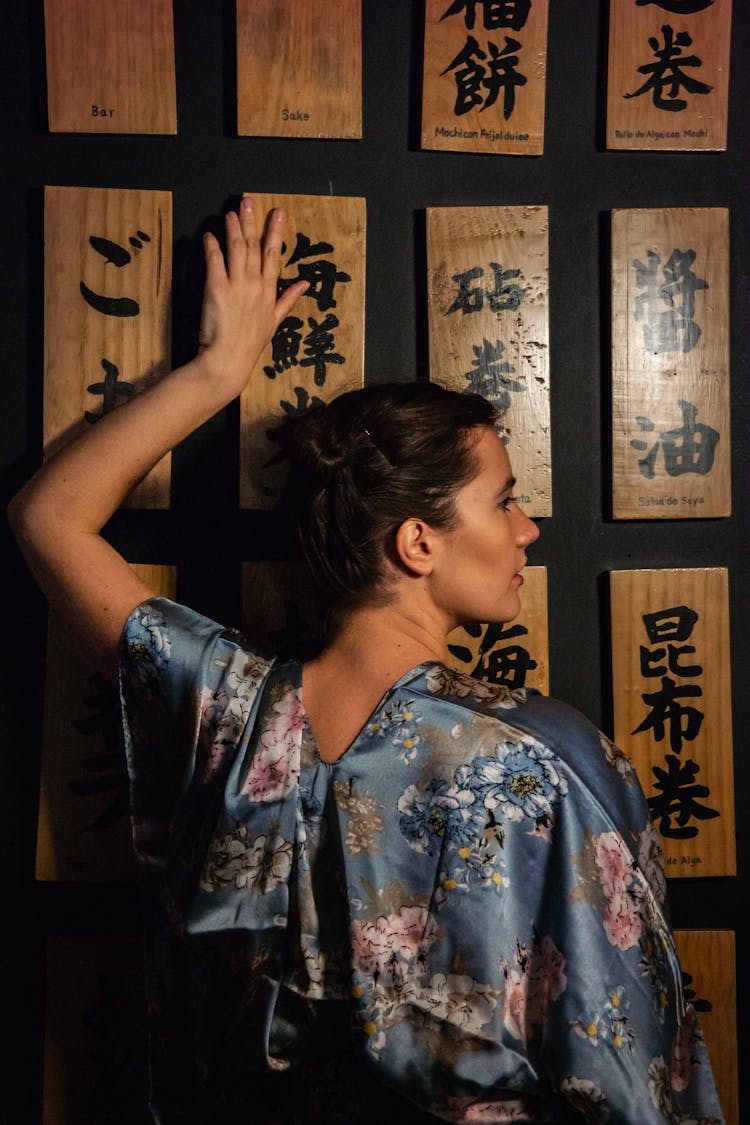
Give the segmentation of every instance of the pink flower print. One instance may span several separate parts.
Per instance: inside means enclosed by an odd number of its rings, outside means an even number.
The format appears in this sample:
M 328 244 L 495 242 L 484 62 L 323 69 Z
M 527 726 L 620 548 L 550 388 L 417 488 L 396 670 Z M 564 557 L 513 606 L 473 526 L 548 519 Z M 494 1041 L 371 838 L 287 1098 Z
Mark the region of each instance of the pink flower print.
M 638 907 L 626 892 L 612 897 L 606 902 L 602 917 L 604 928 L 610 943 L 624 951 L 638 944 L 642 931 L 642 923 Z
M 693 1027 L 692 1012 L 689 1008 L 688 1019 L 680 1025 L 673 1047 L 670 1071 L 670 1084 L 673 1090 L 680 1092 L 686 1090 L 690 1083 L 692 1075 L 692 1065 Z
M 302 734 L 305 723 L 305 714 L 298 689 L 290 688 L 273 706 L 273 711 L 260 738 L 260 744 L 241 790 L 253 800 L 266 802 L 283 799 L 297 785 L 300 768 L 300 750 Z
M 353 923 L 351 938 L 353 963 L 356 970 L 368 976 L 377 973 L 380 983 L 393 984 L 402 980 L 407 970 L 423 973 L 423 960 L 428 950 L 441 934 L 435 921 L 424 907 L 402 907 L 398 914 L 381 915 L 374 922 L 364 921 Z
M 625 891 L 632 877 L 632 858 L 618 834 L 613 832 L 607 832 L 594 839 L 594 849 L 595 859 L 601 873 L 599 878 L 605 897 L 609 898 Z
M 498 1123 L 529 1120 L 528 1110 L 520 1099 L 514 1099 L 509 1101 L 497 1102 L 477 1102 L 467 1108 L 459 1121 L 468 1125 L 480 1125 L 480 1123 Z
M 513 1036 L 527 1043 L 542 1029 L 546 1020 L 549 1004 L 560 996 L 567 986 L 565 958 L 548 935 L 540 941 L 536 938 L 531 951 L 518 943 L 516 958 L 520 970 L 510 969 L 506 962 L 501 963 L 506 979 L 503 1013 L 503 1021 L 506 1028 Z

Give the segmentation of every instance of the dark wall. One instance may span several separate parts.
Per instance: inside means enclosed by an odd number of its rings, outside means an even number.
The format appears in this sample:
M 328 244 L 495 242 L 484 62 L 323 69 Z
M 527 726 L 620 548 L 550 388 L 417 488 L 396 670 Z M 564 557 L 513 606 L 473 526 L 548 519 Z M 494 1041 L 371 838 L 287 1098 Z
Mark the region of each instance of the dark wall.
M 598 0 L 551 0 L 545 153 L 539 158 L 421 152 L 418 148 L 422 13 L 419 0 L 364 0 L 364 139 L 359 142 L 236 138 L 234 118 L 234 4 L 191 0 L 175 2 L 179 134 L 175 138 L 53 135 L 47 132 L 42 3 L 25 0 L 4 9 L 0 74 L 3 154 L 0 301 L 3 315 L 0 425 L 3 497 L 7 498 L 39 464 L 41 451 L 43 294 L 42 185 L 170 189 L 174 199 L 174 361 L 187 359 L 195 343 L 201 284 L 198 232 L 244 190 L 367 197 L 366 381 L 410 377 L 427 369 L 424 212 L 429 205 L 546 204 L 550 210 L 551 395 L 554 517 L 542 520 L 542 535 L 530 561 L 548 567 L 551 691 L 575 704 L 611 733 L 606 574 L 611 568 L 721 566 L 729 567 L 737 809 L 738 877 L 670 881 L 673 923 L 680 927 L 731 928 L 737 933 L 739 1011 L 750 996 L 750 981 L 742 954 L 750 936 L 741 906 L 750 896 L 750 836 L 741 801 L 750 781 L 747 729 L 750 724 L 750 608 L 747 535 L 750 473 L 747 309 L 750 238 L 746 200 L 749 167 L 746 60 L 750 49 L 750 5 L 740 0 L 734 5 L 728 150 L 717 154 L 607 153 L 602 146 L 608 4 Z M 608 212 L 615 207 L 727 206 L 731 213 L 733 517 L 719 520 L 614 522 L 609 519 L 609 313 Z M 3 731 L 0 820 L 8 965 L 4 975 L 5 1029 L 12 1039 L 4 1104 L 12 1122 L 40 1122 L 44 951 L 47 935 L 133 930 L 139 907 L 132 890 L 35 884 L 33 879 L 47 611 L 2 527 L 7 619 L 0 696 Z M 133 561 L 180 562 L 179 598 L 224 621 L 239 621 L 239 563 L 283 554 L 271 515 L 237 511 L 237 409 L 230 406 L 176 452 L 171 511 L 119 513 L 106 533 Z M 741 1117 L 750 1120 L 750 1083 L 741 1072 Z M 748 1035 L 740 1021 L 740 1060 L 748 1055 Z

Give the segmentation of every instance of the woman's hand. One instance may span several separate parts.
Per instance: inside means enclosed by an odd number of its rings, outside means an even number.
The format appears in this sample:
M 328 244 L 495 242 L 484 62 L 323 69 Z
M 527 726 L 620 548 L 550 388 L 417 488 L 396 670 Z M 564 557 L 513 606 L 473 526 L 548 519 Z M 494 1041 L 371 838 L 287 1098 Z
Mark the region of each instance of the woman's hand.
M 206 278 L 199 338 L 199 355 L 197 361 L 204 375 L 220 383 L 226 395 L 233 398 L 243 390 L 264 349 L 297 300 L 308 287 L 308 282 L 298 281 L 288 287 L 281 296 L 277 295 L 285 217 L 283 210 L 275 209 L 268 215 L 263 239 L 258 238 L 254 201 L 244 197 L 238 213 L 231 211 L 226 215 L 226 262 L 217 239 L 208 232 L 204 237 Z

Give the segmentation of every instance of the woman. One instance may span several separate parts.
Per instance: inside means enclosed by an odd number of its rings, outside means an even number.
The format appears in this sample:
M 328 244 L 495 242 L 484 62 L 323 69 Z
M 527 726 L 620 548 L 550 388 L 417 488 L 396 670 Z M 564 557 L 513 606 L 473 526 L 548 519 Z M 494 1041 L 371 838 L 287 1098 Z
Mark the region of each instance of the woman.
M 630 762 L 578 713 L 537 693 L 489 686 L 447 668 L 446 634 L 463 620 L 508 621 L 517 615 L 527 549 L 539 533 L 513 500 L 511 469 L 487 402 L 424 385 L 367 388 L 285 424 L 277 434 L 290 459 L 289 499 L 296 508 L 303 549 L 334 618 L 330 641 L 314 661 L 279 664 L 250 649 L 239 635 L 152 594 L 98 534 L 110 515 L 160 456 L 242 391 L 266 343 L 306 288 L 299 282 L 276 296 L 284 215 L 273 211 L 259 241 L 252 200 L 227 217 L 227 265 L 216 239 L 206 235 L 207 276 L 198 356 L 51 459 L 13 501 L 11 519 L 30 566 L 71 635 L 98 667 L 114 675 L 119 658 L 136 849 L 162 871 L 164 891 L 152 929 L 153 1107 L 157 1122 L 221 1122 L 251 1111 L 257 1121 L 501 1121 L 630 1123 L 722 1120 L 696 1016 L 683 1004 L 679 966 L 664 910 L 664 881 L 657 840 Z

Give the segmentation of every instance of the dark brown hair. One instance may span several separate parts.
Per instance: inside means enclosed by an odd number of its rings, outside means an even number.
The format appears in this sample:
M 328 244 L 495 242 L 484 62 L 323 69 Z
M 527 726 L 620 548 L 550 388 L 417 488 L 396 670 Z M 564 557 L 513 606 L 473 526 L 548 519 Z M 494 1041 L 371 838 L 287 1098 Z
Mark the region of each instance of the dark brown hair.
M 344 393 L 331 402 L 289 417 L 273 432 L 290 462 L 283 503 L 296 523 L 302 550 L 323 600 L 334 612 L 388 599 L 385 559 L 395 559 L 392 540 L 398 527 L 408 518 L 419 517 L 436 527 L 449 528 L 456 523 L 455 498 L 459 489 L 476 475 L 478 467 L 471 434 L 474 427 L 494 425 L 497 412 L 483 396 L 450 391 L 430 382 L 380 384 Z

